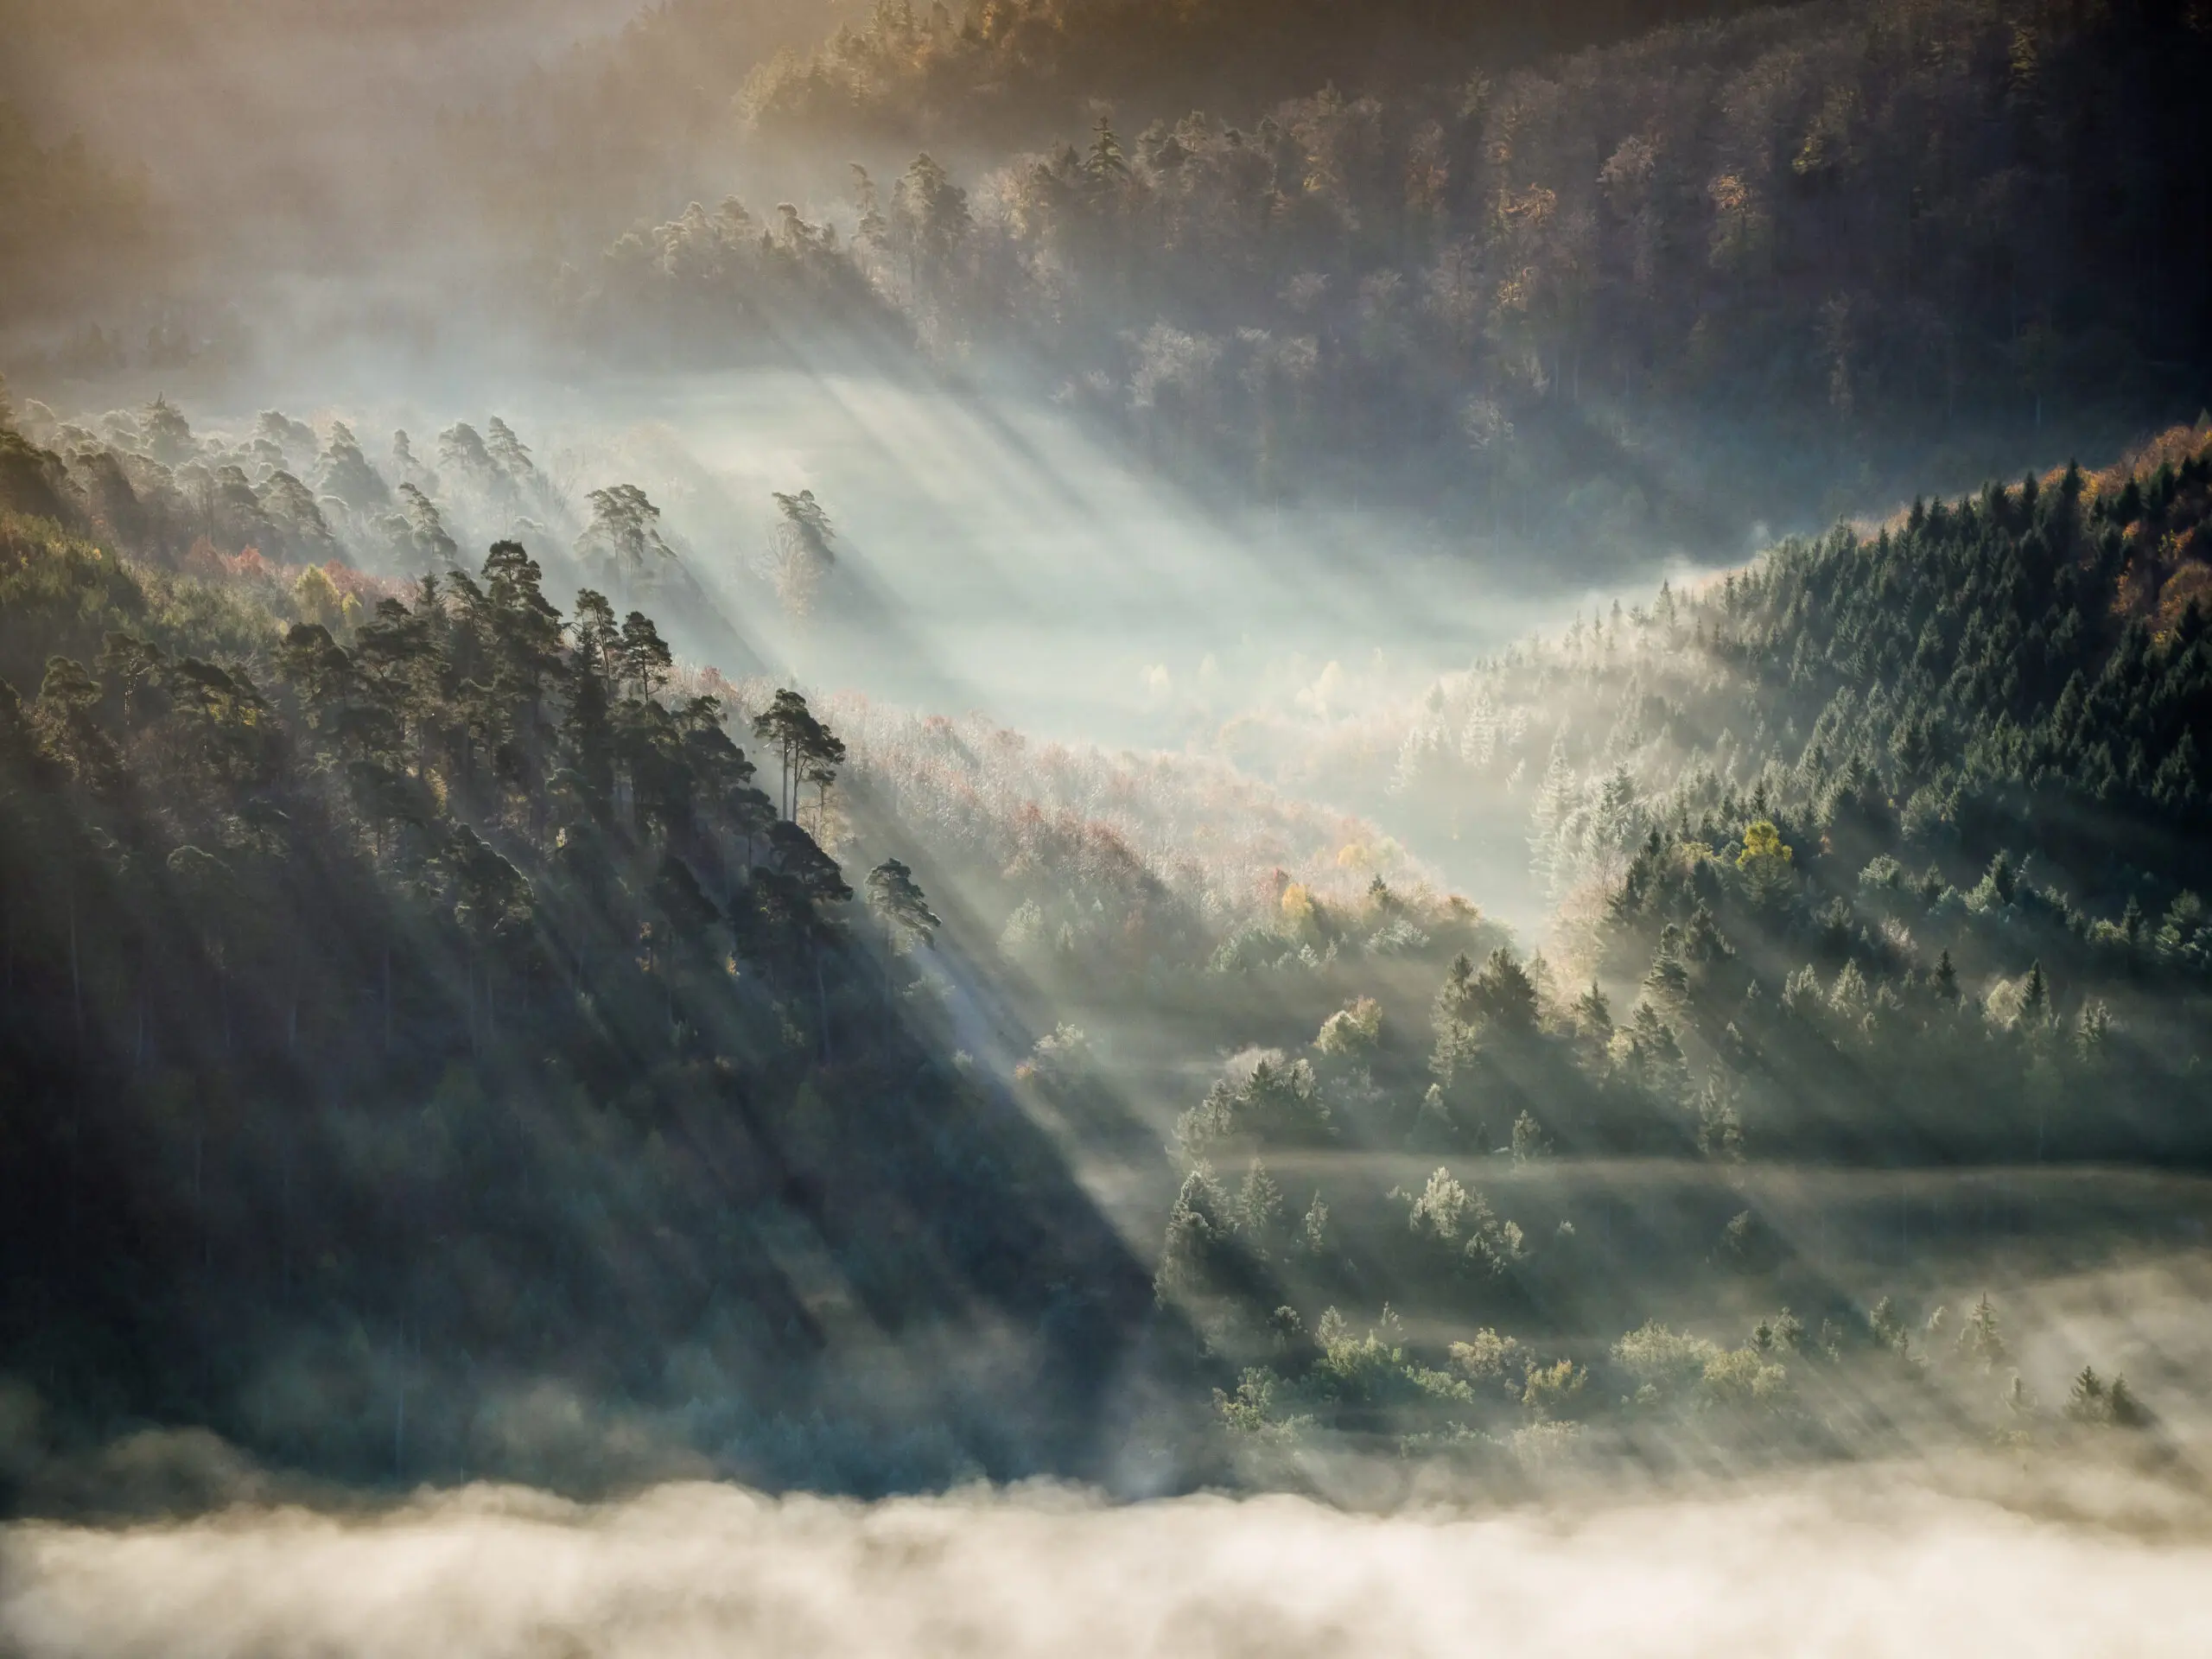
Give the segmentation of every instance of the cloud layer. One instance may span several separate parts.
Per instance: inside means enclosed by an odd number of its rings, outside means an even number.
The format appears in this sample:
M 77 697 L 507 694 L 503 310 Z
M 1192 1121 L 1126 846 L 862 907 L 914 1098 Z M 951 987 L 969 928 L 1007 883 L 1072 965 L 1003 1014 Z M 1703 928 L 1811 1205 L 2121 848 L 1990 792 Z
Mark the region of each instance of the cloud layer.
M 351 1520 L 297 1510 L 238 1511 L 194 1524 L 105 1531 L 40 1525 L 13 1529 L 0 1556 L 0 1644 L 30 1659 L 162 1654 L 170 1659 L 306 1653 L 372 1659 L 436 1653 L 685 1659 L 696 1655 L 1459 1655 L 1471 1652 L 1685 1655 L 1759 1650 L 1869 1656 L 1936 1652 L 2063 1656 L 2212 1650 L 2212 1541 L 2198 1525 L 2141 1530 L 2142 1509 L 2106 1504 L 2097 1522 L 2034 1518 L 2014 1507 L 1865 1474 L 1662 1502 L 1473 1516 L 1357 1516 L 1294 1498 L 1192 1498 L 1116 1508 L 1056 1488 L 856 1505 L 699 1484 L 662 1487 L 621 1505 L 578 1508 L 513 1489 L 476 1488 Z

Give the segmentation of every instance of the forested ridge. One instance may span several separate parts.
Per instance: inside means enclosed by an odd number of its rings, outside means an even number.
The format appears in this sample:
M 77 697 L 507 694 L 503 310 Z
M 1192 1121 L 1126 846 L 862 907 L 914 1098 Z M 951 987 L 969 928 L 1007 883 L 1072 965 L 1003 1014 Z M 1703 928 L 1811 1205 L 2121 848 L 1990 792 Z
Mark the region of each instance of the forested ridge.
M 1351 9 L 1323 3 L 1161 3 L 1155 0 L 998 0 L 994 3 L 808 3 L 797 0 L 732 9 L 704 0 L 675 0 L 639 13 L 615 38 L 583 46 L 531 71 L 507 96 L 447 118 L 452 153 L 483 191 L 486 207 L 517 234 L 560 243 L 626 221 L 656 192 L 694 192 L 735 158 L 772 158 L 804 174 L 816 145 L 906 143 L 958 150 L 1033 143 L 1103 100 L 1148 119 L 1198 107 L 1263 104 L 1333 83 L 1362 92 L 1454 73 L 1476 58 L 1510 65 L 1684 19 L 1741 10 L 1740 0 L 1583 0 L 1538 12 L 1396 0 Z
M 1439 686 L 1403 744 L 1395 787 L 1434 810 L 1466 802 L 1469 834 L 1526 834 L 1589 965 L 1679 1020 L 1711 1062 L 1714 1110 L 1744 1090 L 1750 1133 L 1980 1156 L 2105 1155 L 2131 1145 L 2202 1158 L 2207 944 L 2199 851 L 2208 814 L 2202 734 L 2212 709 L 2204 607 L 2208 453 L 2202 431 L 2181 430 L 2128 464 L 2088 478 L 2075 468 L 1957 501 L 1916 505 L 1897 523 L 1786 545 L 1745 573 L 1606 617 Z M 2123 1065 L 2123 1089 L 2068 1079 L 2069 1067 Z M 1957 1043 L 1952 1084 L 1929 1093 L 1925 1070 Z
M 391 231 L 470 266 L 499 318 L 600 367 L 805 361 L 823 353 L 995 378 L 1048 395 L 1214 509 L 1357 502 L 1481 557 L 1571 543 L 1579 566 L 1623 569 L 1655 550 L 1750 546 L 1763 524 L 1798 527 L 2066 451 L 2108 454 L 2139 430 L 2196 413 L 2207 366 L 2203 80 L 2212 42 L 2197 10 L 2166 1 L 1828 0 L 1771 8 L 1566 7 L 1539 20 L 1477 9 L 1001 4 L 951 12 L 888 3 L 845 20 L 815 51 L 759 60 L 823 19 L 677 5 L 557 59 L 515 91 L 440 128 L 454 198 L 433 191 Z M 179 296 L 145 342 L 80 302 L 78 334 L 37 340 L 38 360 L 68 376 L 250 359 L 253 327 L 204 296 Z M 22 200 L 27 225 L 60 188 L 86 210 L 35 244 L 50 251 L 90 226 L 118 249 L 144 229 L 109 212 L 130 193 L 81 151 L 47 147 Z M 499 226 L 484 246 L 441 227 Z
M 1255 5 L 1249 0 L 1007 0 L 963 7 L 880 0 L 855 22 L 844 22 L 811 52 L 786 51 L 752 73 L 741 97 L 747 119 L 772 131 L 824 128 L 843 137 L 872 128 L 912 138 L 1020 137 L 1088 101 L 1116 100 L 1173 114 L 1192 100 L 1261 100 L 1335 80 L 1357 91 L 1437 79 L 1476 60 L 1509 64 L 1697 17 L 1745 9 L 1740 0 L 1581 0 L 1538 11 L 1457 6 L 1432 0 L 1384 0 L 1353 10 L 1313 0 Z
M 1016 359 L 1155 467 L 1220 501 L 1351 498 L 1408 511 L 1476 547 L 1573 538 L 1584 562 L 1739 537 L 1751 522 L 1830 514 L 2056 442 L 2113 447 L 2145 423 L 2193 414 L 2207 361 L 2200 81 L 2211 41 L 2195 11 L 2169 5 L 1860 1 L 1692 20 L 1534 63 L 1483 56 L 1451 81 L 1403 72 L 1352 92 L 1319 83 L 1282 99 L 1196 94 L 1189 114 L 1104 112 L 1052 145 L 975 162 L 957 99 L 938 111 L 931 149 L 890 181 L 859 170 L 845 200 L 754 216 L 734 200 L 633 230 L 563 277 L 558 302 L 590 338 L 753 355 L 829 323 L 879 339 L 906 325 L 928 352 L 953 361 Z M 842 132 L 985 48 L 891 9 L 759 92 L 764 124 L 788 102 Z M 1018 86 L 1035 54 L 1006 46 Z

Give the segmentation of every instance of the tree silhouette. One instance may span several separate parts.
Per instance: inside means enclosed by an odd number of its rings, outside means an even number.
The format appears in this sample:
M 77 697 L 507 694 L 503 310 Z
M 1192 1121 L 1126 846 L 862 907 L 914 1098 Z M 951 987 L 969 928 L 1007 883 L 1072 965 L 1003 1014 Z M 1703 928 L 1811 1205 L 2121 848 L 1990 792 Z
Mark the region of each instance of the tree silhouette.
M 619 484 L 589 492 L 586 497 L 593 516 L 575 546 L 576 556 L 588 569 L 597 573 L 617 595 L 626 595 L 654 583 L 662 568 L 676 556 L 658 532 L 660 512 L 639 486 Z
M 882 920 L 887 931 L 903 950 L 929 945 L 941 925 L 940 918 L 931 911 L 909 867 L 895 858 L 888 859 L 868 872 L 865 880 L 869 906 Z

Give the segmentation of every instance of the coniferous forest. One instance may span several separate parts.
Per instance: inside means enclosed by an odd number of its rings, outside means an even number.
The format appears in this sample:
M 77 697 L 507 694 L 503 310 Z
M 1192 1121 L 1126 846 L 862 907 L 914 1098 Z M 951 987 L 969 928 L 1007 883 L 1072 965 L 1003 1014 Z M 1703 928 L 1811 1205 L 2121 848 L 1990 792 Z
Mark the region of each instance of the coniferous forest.
M 1785 1651 L 2194 1651 L 2212 1438 L 2212 393 L 2203 8 L 2142 0 L 1863 0 L 1511 9 L 1135 0 L 344 8 L 117 0 L 67 12 L 1 3 L 0 575 L 0 1649 L 28 1655 L 303 1651 L 1465 1651 L 1708 1652 L 1752 1622 Z M 1641 1592 L 1575 1611 L 1577 1580 Z

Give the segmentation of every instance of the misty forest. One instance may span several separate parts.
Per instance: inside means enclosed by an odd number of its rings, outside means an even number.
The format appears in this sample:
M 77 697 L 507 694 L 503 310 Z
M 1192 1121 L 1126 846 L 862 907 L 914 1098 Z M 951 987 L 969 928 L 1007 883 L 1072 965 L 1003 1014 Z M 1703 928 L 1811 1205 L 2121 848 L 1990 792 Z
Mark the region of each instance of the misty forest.
M 2173 0 L 1567 0 L 1543 9 L 1404 0 L 0 0 L 0 1652 L 45 1655 L 1268 1652 L 1499 1651 L 2188 1653 L 2212 1640 L 2212 10 Z

